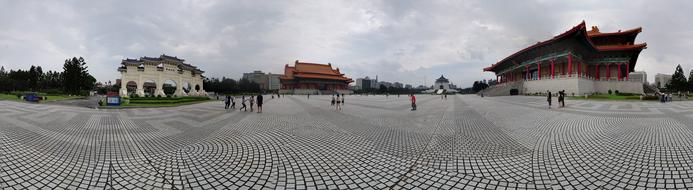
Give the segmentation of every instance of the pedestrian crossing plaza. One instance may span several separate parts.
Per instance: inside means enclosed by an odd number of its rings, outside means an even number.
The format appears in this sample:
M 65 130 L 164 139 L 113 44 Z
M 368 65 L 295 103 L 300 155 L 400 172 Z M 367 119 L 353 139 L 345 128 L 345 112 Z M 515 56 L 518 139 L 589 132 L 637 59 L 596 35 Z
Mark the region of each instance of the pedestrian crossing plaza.
M 331 96 L 288 95 L 280 98 L 266 96 L 263 113 L 225 109 L 222 101 L 166 108 L 94 109 L 73 106 L 23 103 L 0 100 L 0 189 L 421 189 L 693 189 L 693 101 L 662 103 L 654 101 L 580 101 L 568 99 L 564 108 L 548 107 L 545 97 L 522 96 L 482 97 L 471 95 L 417 95 L 417 111 L 412 111 L 409 97 L 405 95 L 373 96 L 346 95 L 341 111 L 330 105 Z

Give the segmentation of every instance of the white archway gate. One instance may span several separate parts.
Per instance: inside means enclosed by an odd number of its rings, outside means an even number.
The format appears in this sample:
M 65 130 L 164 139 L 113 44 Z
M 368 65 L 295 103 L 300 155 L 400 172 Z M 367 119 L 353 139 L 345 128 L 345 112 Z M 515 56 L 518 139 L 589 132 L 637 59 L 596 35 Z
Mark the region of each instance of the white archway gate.
M 169 80 L 176 84 L 176 89 L 173 95 L 178 97 L 185 96 L 205 96 L 208 94 L 204 91 L 202 71 L 194 66 L 184 63 L 184 60 L 179 58 L 165 55 L 159 57 L 142 57 L 139 59 L 128 59 L 122 60 L 121 65 L 118 70 L 121 74 L 121 85 L 120 94 L 123 98 L 129 96 L 126 85 L 128 81 L 134 81 L 137 86 L 135 93 L 139 96 L 145 96 L 144 85 L 145 81 L 153 81 L 156 85 L 153 96 L 166 96 L 163 89 L 164 83 Z M 184 84 L 188 84 L 191 86 L 200 86 L 199 91 L 193 88 L 187 94 L 183 89 Z

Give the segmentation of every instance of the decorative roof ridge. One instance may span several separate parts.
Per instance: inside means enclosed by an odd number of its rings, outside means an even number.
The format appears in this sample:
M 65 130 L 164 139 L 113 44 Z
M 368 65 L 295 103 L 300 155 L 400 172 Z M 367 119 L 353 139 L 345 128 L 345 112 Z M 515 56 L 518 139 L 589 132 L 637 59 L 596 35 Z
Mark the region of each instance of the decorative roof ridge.
M 616 51 L 620 50 L 639 49 L 646 49 L 647 47 L 647 43 L 638 43 L 640 44 L 621 45 L 608 45 L 596 46 L 596 48 L 600 51 Z
M 600 32 L 598 28 L 595 29 L 596 25 L 595 27 L 594 25 L 593 30 L 587 31 L 587 36 L 590 37 L 599 37 L 606 36 L 621 35 L 625 35 L 633 33 L 637 34 L 641 32 L 642 32 L 642 27 L 639 27 L 624 31 L 619 30 L 618 32 L 603 32 L 605 33 Z
M 488 71 L 493 68 L 499 64 L 504 62 L 509 59 L 527 51 L 554 41 L 561 39 L 574 33 L 580 31 L 580 29 L 584 30 L 586 26 L 584 19 L 581 23 L 568 30 L 567 31 L 562 33 L 547 40 L 536 43 L 520 50 L 508 56 L 494 64 L 493 63 L 490 67 L 484 68 L 484 71 Z M 590 44 L 592 44 L 590 40 Z

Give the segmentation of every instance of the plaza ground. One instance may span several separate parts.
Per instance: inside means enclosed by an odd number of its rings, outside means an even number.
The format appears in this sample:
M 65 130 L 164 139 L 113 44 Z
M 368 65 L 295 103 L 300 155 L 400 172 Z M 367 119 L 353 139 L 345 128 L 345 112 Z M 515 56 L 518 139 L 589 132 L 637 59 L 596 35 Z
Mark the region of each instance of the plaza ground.
M 221 101 L 167 108 L 141 108 L 118 110 L 98 110 L 71 106 L 47 104 L 30 104 L 0 100 L 0 189 L 63 188 L 169 189 L 173 188 L 212 189 L 358 189 L 362 188 L 385 189 L 455 189 L 546 189 L 551 188 L 580 189 L 693 188 L 693 101 L 663 103 L 651 101 L 567 101 L 567 107 L 548 109 L 544 97 L 519 96 L 509 97 L 487 97 L 451 95 L 444 101 L 438 96 L 418 95 L 418 111 L 409 111 L 408 96 L 347 96 L 343 110 L 337 112 L 329 106 L 330 96 L 286 96 L 280 99 L 265 96 L 265 109 L 263 114 L 225 110 Z

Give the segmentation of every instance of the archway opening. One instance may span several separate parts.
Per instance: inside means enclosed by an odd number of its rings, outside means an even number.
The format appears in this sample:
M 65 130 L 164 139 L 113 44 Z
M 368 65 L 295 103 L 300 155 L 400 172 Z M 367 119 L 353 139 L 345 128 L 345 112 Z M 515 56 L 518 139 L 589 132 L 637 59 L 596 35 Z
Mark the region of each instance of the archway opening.
M 162 87 L 164 92 L 166 96 L 172 96 L 174 95 L 176 91 L 177 85 L 175 81 L 168 79 L 170 80 L 165 80 Z
M 156 82 L 152 80 L 148 80 L 143 83 L 143 87 L 145 95 L 145 96 L 150 97 L 154 96 L 156 91 Z
M 201 89 L 199 85 L 195 85 L 195 90 L 198 91 Z
M 135 93 L 136 95 L 137 85 L 135 81 L 130 81 L 126 83 L 127 95 L 129 96 L 133 96 Z
M 182 88 L 185 93 L 190 93 L 191 89 L 192 89 L 191 85 L 187 82 L 184 82 Z

